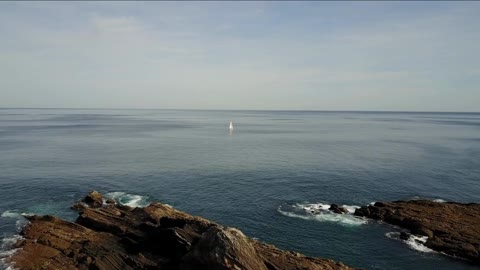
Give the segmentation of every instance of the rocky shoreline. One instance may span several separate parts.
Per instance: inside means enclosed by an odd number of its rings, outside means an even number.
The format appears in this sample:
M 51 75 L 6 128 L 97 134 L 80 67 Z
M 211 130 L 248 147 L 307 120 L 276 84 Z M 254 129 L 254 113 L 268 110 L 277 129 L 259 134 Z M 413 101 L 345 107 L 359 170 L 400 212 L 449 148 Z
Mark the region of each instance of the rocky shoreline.
M 68 222 L 52 216 L 30 216 L 26 218 L 31 222 L 20 232 L 22 237 L 14 246 L 18 251 L 8 260 L 18 269 L 96 269 L 100 270 L 121 269 L 178 269 L 182 270 L 199 269 L 249 269 L 253 270 L 308 269 L 355 269 L 329 259 L 307 257 L 295 252 L 281 250 L 275 247 L 247 237 L 239 229 L 225 227 L 214 222 L 182 212 L 162 203 L 153 203 L 143 208 L 134 208 L 119 204 L 110 199 L 105 200 L 101 194 L 95 191 L 90 193 L 80 202 L 74 204 L 71 208 L 79 211 L 79 215 L 75 222 Z M 426 200 L 406 201 L 380 202 L 358 208 L 353 212 L 335 204 L 330 205 L 328 211 L 341 215 L 349 215 L 376 220 L 400 227 L 409 231 L 396 233 L 401 240 L 421 239 L 422 246 L 447 255 L 468 260 L 480 266 L 480 204 L 465 204 L 450 202 L 437 202 Z
M 427 237 L 423 245 L 435 251 L 451 256 L 466 259 L 476 264 L 480 264 L 480 204 L 471 203 L 467 204 L 448 202 L 437 202 L 426 200 L 412 200 L 410 201 L 376 202 L 374 205 L 364 206 L 356 210 L 354 215 L 381 221 L 409 230 L 411 234 L 419 236 Z M 400 238 L 404 239 L 410 236 L 406 233 L 401 233 Z
M 19 250 L 9 259 L 16 269 L 95 269 L 99 270 L 122 269 L 178 269 L 182 270 L 199 269 L 244 269 L 248 270 L 313 269 L 353 269 L 341 263 L 328 259 L 308 257 L 295 252 L 283 251 L 275 247 L 247 237 L 238 229 L 225 227 L 200 217 L 192 216 L 161 203 L 153 203 L 144 208 L 133 208 L 117 204 L 111 200 L 105 201 L 100 193 L 92 192 L 82 201 L 72 207 L 80 211 L 76 222 L 68 222 L 52 216 L 28 216 L 30 222 L 21 232 L 22 239 L 14 245 Z

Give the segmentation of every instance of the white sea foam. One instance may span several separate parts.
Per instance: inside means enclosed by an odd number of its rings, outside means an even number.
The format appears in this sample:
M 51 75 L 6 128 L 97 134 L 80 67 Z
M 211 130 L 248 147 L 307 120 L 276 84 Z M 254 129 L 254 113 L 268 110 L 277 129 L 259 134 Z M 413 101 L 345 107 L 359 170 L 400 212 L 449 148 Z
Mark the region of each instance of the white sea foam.
M 24 226 L 24 225 L 28 223 L 28 221 L 24 218 L 22 217 L 32 215 L 34 214 L 26 213 L 19 213 L 16 211 L 12 210 L 8 210 L 2 213 L 1 217 L 6 218 L 12 219 L 16 219 L 15 224 L 17 231 L 20 231 Z
M 446 200 L 438 198 L 434 199 L 426 197 L 415 196 L 410 200 L 430 200 L 434 202 L 441 203 L 443 203 L 448 202 Z
M 435 251 L 425 246 L 426 241 L 428 240 L 428 236 L 419 236 L 411 234 L 410 234 L 408 239 L 406 240 L 400 239 L 400 233 L 398 232 L 389 232 L 385 234 L 385 235 L 391 239 L 400 240 L 405 243 L 411 248 L 417 251 L 422 252 L 428 253 L 435 252 Z
M 391 239 L 399 240 L 400 232 L 388 232 L 384 235 Z
M 25 219 L 18 219 L 15 224 L 17 231 L 19 231 L 29 222 Z
M 13 270 L 17 269 L 7 260 L 20 249 L 14 249 L 13 246 L 19 240 L 23 239 L 23 237 L 19 235 L 12 235 L 14 236 L 4 237 L 1 239 L 0 252 L 0 269 Z M 24 216 L 33 215 L 28 213 L 20 213 L 15 210 L 7 210 L 2 213 L 0 217 L 12 219 L 16 220 L 15 222 L 17 231 L 20 231 L 24 225 L 28 223 L 27 219 L 23 218 Z
M 353 214 L 355 211 L 355 210 L 360 208 L 360 206 L 352 205 L 343 205 L 341 206 L 347 210 L 349 214 Z
M 0 268 L 2 268 L 6 270 L 16 270 L 16 269 L 12 263 L 7 261 L 9 258 L 16 253 L 19 249 L 10 249 L 12 250 L 4 251 L 0 251 Z
M 13 210 L 5 210 L 1 215 L 1 217 L 8 218 L 15 218 L 15 219 L 19 218 L 23 216 L 30 216 L 35 214 L 29 213 L 18 213 L 17 211 Z
M 321 203 L 318 203 L 314 204 L 297 204 L 293 205 L 293 207 L 298 209 L 302 209 L 307 212 L 313 213 L 320 212 L 330 212 L 329 209 L 331 205 L 332 204 Z M 345 208 L 348 212 L 349 213 L 354 213 L 356 208 L 357 209 L 361 207 L 360 206 L 352 205 L 341 205 L 341 207 Z
M 5 249 L 11 246 L 17 242 L 18 241 L 23 239 L 23 237 L 19 235 L 14 235 L 10 237 L 6 237 L 2 239 L 2 246 L 1 244 L 2 249 Z
M 293 206 L 294 208 L 303 209 L 307 212 L 314 213 L 320 211 L 327 211 L 330 207 L 330 205 L 328 204 L 319 203 L 315 204 L 296 204 Z
M 413 249 L 414 249 L 421 252 L 434 252 L 433 250 L 429 248 L 424 245 L 428 239 L 428 237 L 426 236 L 420 236 L 410 235 L 409 239 L 407 240 L 406 241 L 407 245 Z
M 15 211 L 9 210 L 4 211 L 1 215 L 1 217 L 8 218 L 17 218 L 21 217 L 21 214 Z
M 337 214 L 332 212 L 328 210 L 331 204 L 317 203 L 315 204 L 302 204 L 286 205 L 278 207 L 278 212 L 286 216 L 290 217 L 299 218 L 307 220 L 313 220 L 321 222 L 333 222 L 348 226 L 357 226 L 366 223 L 366 220 L 351 215 L 355 210 L 359 206 L 353 206 L 343 205 L 347 210 L 349 214 Z
M 148 205 L 149 204 L 148 199 L 147 197 L 139 195 L 126 193 L 124 192 L 111 192 L 104 195 L 106 196 L 104 197 L 113 199 L 120 204 L 132 207 L 144 207 Z
M 0 259 L 4 260 L 5 259 L 10 257 L 18 251 L 18 249 L 9 249 L 11 250 L 0 251 Z
M 6 270 L 13 270 L 15 269 L 13 265 L 6 261 L 19 250 L 18 248 L 14 249 L 12 247 L 17 241 L 22 239 L 24 238 L 19 235 L 13 235 L 15 236 L 7 237 L 3 238 L 0 253 L 0 268 L 2 268 Z

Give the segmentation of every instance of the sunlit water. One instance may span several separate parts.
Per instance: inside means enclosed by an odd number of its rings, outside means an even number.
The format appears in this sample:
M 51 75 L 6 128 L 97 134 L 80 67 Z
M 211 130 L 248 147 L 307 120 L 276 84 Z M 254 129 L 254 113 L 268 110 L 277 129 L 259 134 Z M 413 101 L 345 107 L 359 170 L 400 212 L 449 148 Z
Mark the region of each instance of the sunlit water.
M 1 109 L 0 114 L 0 231 L 5 249 L 0 257 L 8 255 L 5 250 L 22 225 L 21 213 L 52 214 L 72 220 L 77 216 L 68 207 L 90 190 L 96 189 L 129 205 L 145 205 L 152 201 L 160 201 L 195 215 L 200 215 L 223 224 L 240 228 L 248 235 L 284 248 L 315 256 L 331 258 L 352 266 L 372 269 L 474 269 L 469 264 L 418 248 L 413 244 L 396 240 L 392 233 L 399 230 L 390 226 L 368 222 L 349 216 L 338 216 L 323 211 L 326 204 L 335 203 L 353 208 L 376 201 L 421 198 L 480 203 L 480 114 L 418 113 L 300 112 L 260 111 L 99 110 L 77 110 Z M 229 121 L 233 121 L 234 131 L 229 131 Z

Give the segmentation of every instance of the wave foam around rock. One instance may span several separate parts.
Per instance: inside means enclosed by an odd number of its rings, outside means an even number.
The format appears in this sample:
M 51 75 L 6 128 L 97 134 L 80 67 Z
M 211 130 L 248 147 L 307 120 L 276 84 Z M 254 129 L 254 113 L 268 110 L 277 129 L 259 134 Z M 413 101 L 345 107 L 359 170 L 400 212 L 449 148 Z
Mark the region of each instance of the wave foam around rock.
M 351 205 L 341 205 L 349 212 L 345 214 L 338 214 L 333 212 L 329 210 L 331 204 L 319 203 L 310 204 L 308 203 L 305 204 L 299 203 L 291 205 L 283 205 L 278 208 L 278 212 L 285 216 L 303 219 L 308 220 L 312 220 L 322 222 L 332 222 L 347 226 L 356 226 L 361 225 L 367 223 L 367 221 L 363 219 L 356 217 L 352 215 L 359 206 Z
M 128 206 L 133 207 L 144 207 L 149 205 L 149 202 L 148 197 L 134 194 L 130 194 L 125 192 L 112 192 L 104 194 L 107 199 L 108 198 L 115 200 L 117 203 Z
M 419 236 L 411 234 L 409 235 L 408 239 L 404 240 L 405 239 L 400 239 L 400 232 L 389 232 L 385 234 L 387 237 L 392 239 L 399 240 L 405 243 L 412 249 L 421 252 L 427 253 L 436 252 L 424 245 L 428 239 L 428 236 Z

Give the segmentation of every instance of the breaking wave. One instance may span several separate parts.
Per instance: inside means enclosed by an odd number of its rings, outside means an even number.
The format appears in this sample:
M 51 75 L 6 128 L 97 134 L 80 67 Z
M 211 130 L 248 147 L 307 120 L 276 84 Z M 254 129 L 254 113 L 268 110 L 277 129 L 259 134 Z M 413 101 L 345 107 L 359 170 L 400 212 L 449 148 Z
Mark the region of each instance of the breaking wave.
M 401 239 L 400 236 L 400 232 L 389 232 L 385 234 L 388 238 L 389 238 L 397 240 L 400 240 L 408 245 L 410 248 L 420 252 L 428 253 L 435 252 L 435 251 L 425 246 L 426 241 L 428 240 L 428 236 L 419 236 L 411 234 L 410 233 L 407 239 Z
M 35 214 L 29 213 L 19 213 L 13 210 L 5 210 L 1 215 L 1 217 L 8 218 L 16 218 L 14 219 L 20 218 L 26 216 L 30 216 Z
M 4 211 L 1 215 L 1 217 L 8 218 L 17 218 L 21 217 L 21 214 L 11 210 L 8 210 Z
M 438 198 L 425 197 L 419 196 L 415 196 L 409 199 L 414 200 L 428 200 L 439 203 L 443 203 L 447 202 L 446 200 Z
M 0 250 L 0 268 L 7 270 L 13 270 L 15 269 L 13 265 L 7 261 L 13 255 L 20 249 L 16 248 L 13 248 L 13 245 L 18 241 L 23 239 L 24 238 L 19 235 L 14 235 L 12 236 L 3 238 Z
M 286 204 L 279 207 L 278 212 L 285 216 L 303 219 L 308 220 L 312 220 L 322 222 L 333 222 L 338 223 L 342 225 L 349 226 L 356 226 L 361 225 L 367 223 L 366 220 L 352 215 L 359 206 L 351 205 L 342 205 L 341 207 L 345 208 L 349 212 L 345 214 L 338 214 L 333 212 L 329 210 L 330 204 L 319 203 L 313 204 L 308 204 L 296 203 L 298 204 L 288 205 Z
M 30 213 L 20 213 L 14 210 L 5 210 L 0 216 L 0 217 L 5 218 L 14 219 L 16 220 L 15 223 L 17 231 L 20 231 L 23 227 L 28 221 L 23 217 L 28 216 L 34 215 Z
M 115 200 L 117 203 L 128 206 L 133 207 L 143 207 L 148 206 L 150 202 L 149 201 L 148 197 L 134 194 L 131 194 L 123 192 L 111 192 L 105 194 L 105 197 L 108 198 Z

